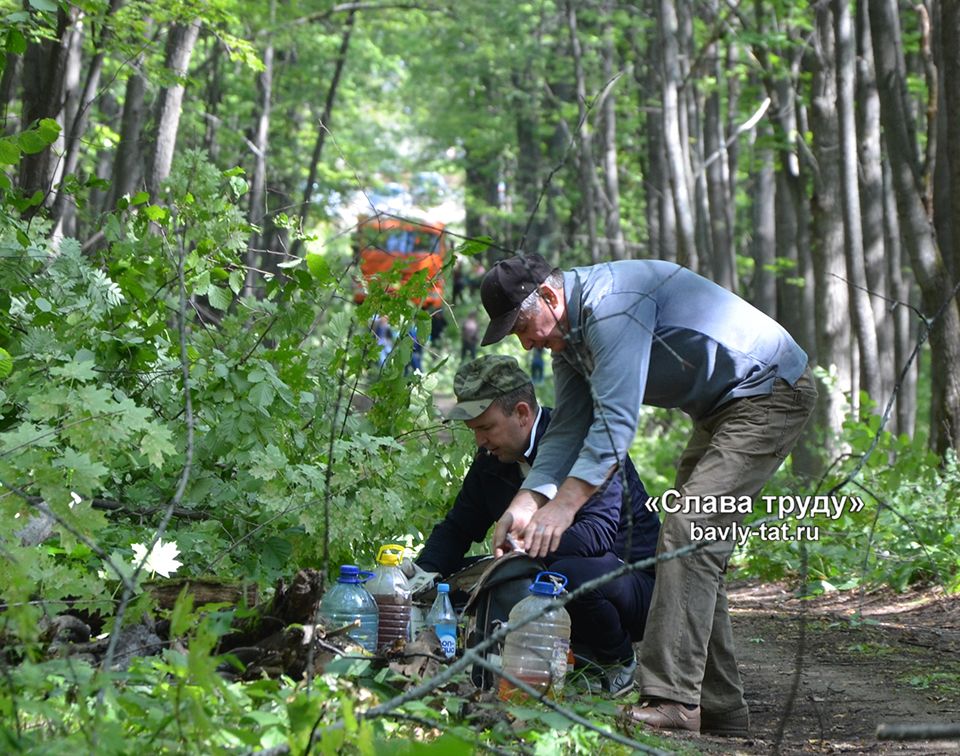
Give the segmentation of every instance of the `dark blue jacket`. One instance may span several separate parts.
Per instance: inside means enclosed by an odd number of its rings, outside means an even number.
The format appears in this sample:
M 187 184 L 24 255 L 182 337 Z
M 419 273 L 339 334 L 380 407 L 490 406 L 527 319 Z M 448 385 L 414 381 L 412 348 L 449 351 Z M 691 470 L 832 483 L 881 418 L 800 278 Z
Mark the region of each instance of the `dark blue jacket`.
M 636 561 L 654 555 L 659 531 L 659 518 L 644 507 L 648 495 L 629 456 L 625 464 L 579 510 L 572 525 L 562 536 L 559 548 L 547 557 L 547 563 L 564 556 L 597 556 L 612 552 L 625 561 Z M 501 517 L 523 482 L 519 463 L 502 463 L 494 456 L 481 449 L 477 454 L 466 476 L 452 508 L 443 520 L 435 526 L 416 562 L 422 569 L 446 576 L 464 567 L 464 556 L 472 544 L 483 541 L 490 527 Z M 541 438 L 550 421 L 550 410 L 544 406 L 532 454 L 534 458 Z M 630 506 L 620 505 L 625 498 L 624 479 Z

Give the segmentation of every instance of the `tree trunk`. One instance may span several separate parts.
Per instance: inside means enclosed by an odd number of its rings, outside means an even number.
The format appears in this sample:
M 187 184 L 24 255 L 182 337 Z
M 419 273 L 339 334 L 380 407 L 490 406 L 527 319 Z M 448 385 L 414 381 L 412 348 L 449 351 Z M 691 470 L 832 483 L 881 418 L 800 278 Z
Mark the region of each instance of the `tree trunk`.
M 299 214 L 299 226 L 301 233 L 305 233 L 310 204 L 316 180 L 319 164 L 332 116 L 332 111 L 340 80 L 346 61 L 355 20 L 355 13 L 352 9 L 347 15 L 333 74 L 326 96 L 322 113 L 319 120 L 317 134 Z M 295 256 L 299 255 L 302 245 L 302 238 L 297 238 L 290 253 Z
M 733 292 L 738 291 L 735 251 L 733 247 L 730 223 L 730 207 L 734 204 L 729 192 L 730 188 L 728 155 L 721 110 L 720 91 L 716 87 L 706 98 L 704 113 L 704 149 L 707 161 L 706 174 L 712 253 L 710 259 L 713 280 Z M 719 82 L 723 79 L 715 42 L 706 53 L 710 67 Z
M 249 297 L 254 296 L 255 269 L 261 256 L 267 254 L 264 243 L 266 236 L 263 230 L 263 225 L 268 215 L 266 198 L 267 154 L 268 147 L 273 86 L 274 47 L 272 36 L 268 40 L 263 56 L 264 70 L 258 75 L 256 84 L 260 102 L 260 108 L 253 139 L 254 161 L 254 169 L 251 177 L 248 219 L 254 229 L 251 235 L 247 252 L 247 270 L 245 280 L 245 295 Z M 272 27 L 275 22 L 276 0 L 270 0 L 270 23 Z
M 80 110 L 81 96 L 80 85 L 84 40 L 86 34 L 84 12 L 80 12 L 70 30 L 63 84 L 63 93 L 62 106 L 57 118 L 62 128 L 56 140 L 51 146 L 54 155 L 63 156 L 68 152 L 70 128 Z M 75 236 L 75 215 L 73 206 L 67 208 L 66 217 L 61 218 L 62 210 L 58 215 L 55 199 L 65 193 L 63 185 L 64 178 L 73 171 L 66 172 L 64 158 L 55 159 L 51 180 L 50 189 L 45 200 L 45 205 L 52 208 L 51 213 L 56 223 L 51 234 L 52 242 L 56 246 L 65 233 L 70 236 Z
M 3 135 L 19 133 L 21 126 L 20 119 L 16 114 L 11 112 L 11 104 L 14 100 L 20 79 L 22 67 L 22 56 L 8 51 L 5 56 L 5 63 L 2 75 L 0 79 L 0 115 L 0 121 L 3 125 Z
M 207 79 L 205 98 L 206 103 L 205 108 L 206 122 L 203 144 L 212 161 L 216 162 L 219 152 L 219 142 L 217 138 L 217 133 L 220 120 L 219 116 L 220 104 L 223 98 L 223 86 L 222 53 L 224 46 L 218 38 L 211 41 L 212 47 L 209 58 L 210 75 Z
M 177 82 L 161 90 L 158 99 L 155 119 L 157 126 L 151 161 L 147 176 L 147 187 L 154 201 L 158 200 L 159 188 L 169 175 L 173 160 L 185 87 L 184 81 L 198 36 L 201 24 L 198 19 L 185 25 L 179 23 L 169 29 L 165 57 L 165 67 L 178 78 Z
M 856 45 L 853 22 L 848 2 L 844 0 L 834 0 L 833 7 L 836 44 L 837 105 L 839 133 L 841 196 L 845 230 L 845 246 L 847 277 L 859 358 L 859 385 L 875 403 L 884 399 L 877 337 L 866 276 L 859 182 L 856 125 L 854 111 L 856 88 Z M 853 402 L 858 405 L 858 396 Z
M 651 108 L 647 108 L 647 102 L 651 95 L 660 90 L 659 67 L 655 62 L 659 59 L 659 42 L 656 34 L 648 35 L 646 49 L 640 46 L 636 29 L 631 26 L 627 31 L 633 58 L 643 62 L 634 68 L 634 78 L 637 85 L 637 102 L 636 107 L 642 118 L 636 141 L 645 146 L 643 153 L 642 168 L 645 218 L 647 231 L 647 256 L 665 260 L 675 259 L 676 246 L 671 217 L 666 214 L 666 207 L 669 203 L 663 192 L 663 187 L 667 185 L 662 133 L 663 119 Z
M 672 205 L 675 214 L 678 246 L 676 256 L 678 264 L 687 265 L 696 258 L 695 241 L 695 223 L 687 179 L 687 173 L 680 127 L 680 106 L 679 89 L 682 83 L 679 61 L 678 26 L 676 11 L 672 0 L 659 0 L 659 40 L 661 48 L 662 101 L 663 135 Z
M 883 177 L 879 106 L 873 62 L 873 54 L 866 3 L 859 3 L 857 7 L 858 68 L 857 109 L 857 140 L 859 147 L 859 167 L 862 227 L 867 286 L 871 293 L 871 302 L 880 358 L 882 398 L 873 397 L 884 405 L 895 384 L 900 367 L 895 360 L 894 343 L 894 329 L 887 297 L 896 298 L 888 281 L 887 257 L 884 241 L 884 210 Z
M 907 103 L 900 31 L 896 0 L 872 0 L 868 5 L 881 107 L 881 119 L 891 166 L 892 180 L 903 239 L 907 248 L 921 296 L 923 310 L 928 319 L 937 318 L 931 325 L 931 446 L 940 454 L 960 443 L 960 318 L 952 285 L 924 204 L 924 186 L 918 166 L 916 142 L 910 137 L 913 118 Z
M 133 72 L 126 83 L 121 120 L 120 137 L 114 162 L 112 184 L 107 206 L 102 209 L 106 211 L 112 210 L 121 197 L 134 194 L 142 182 L 144 162 L 142 135 L 145 111 L 144 100 L 146 88 L 146 80 L 140 71 L 144 61 L 140 58 L 133 64 Z
M 63 176 L 68 176 L 76 172 L 82 146 L 94 100 L 97 94 L 106 53 L 106 43 L 112 38 L 112 28 L 108 23 L 122 4 L 123 0 L 111 0 L 100 33 L 96 39 L 96 51 L 89 65 L 82 90 L 79 94 L 75 107 L 65 109 L 70 117 L 64 121 L 65 149 L 61 163 Z M 54 201 L 52 214 L 55 224 L 53 235 L 75 235 L 75 230 L 70 221 L 75 212 L 75 206 L 61 182 Z
M 604 184 L 605 206 L 605 232 L 608 258 L 618 260 L 625 258 L 625 246 L 620 217 L 619 165 L 617 149 L 617 130 L 615 84 L 606 95 L 602 103 Z M 614 4 L 611 0 L 607 0 L 600 14 L 604 20 L 602 48 L 604 81 L 611 82 L 614 76 L 615 64 L 614 30 L 612 24 Z
M 777 317 L 777 279 L 774 269 L 776 253 L 776 183 L 772 148 L 766 147 L 759 149 L 755 162 L 759 163 L 759 169 L 756 173 L 753 191 L 753 256 L 755 263 L 751 301 L 759 309 L 772 317 Z
M 578 122 L 578 158 L 582 203 L 588 239 L 588 249 L 592 262 L 597 263 L 602 259 L 598 235 L 597 209 L 600 203 L 600 189 L 593 156 L 593 143 L 592 134 L 588 120 L 587 101 L 587 90 L 582 60 L 583 56 L 577 29 L 577 19 L 575 6 L 572 0 L 566 0 L 567 19 L 575 76 L 576 96 L 579 117 Z
M 938 195 L 944 198 L 943 211 L 946 217 L 938 225 L 938 238 L 943 255 L 951 260 L 955 278 L 960 277 L 957 273 L 960 269 L 960 93 L 957 86 L 960 76 L 960 2 L 946 1 L 941 3 L 940 43 L 941 71 L 940 81 L 945 83 L 943 96 L 945 131 L 939 143 L 946 154 L 936 161 L 943 168 L 945 190 L 938 190 Z
M 914 313 L 910 307 L 911 295 L 907 274 L 907 263 L 904 258 L 901 232 L 889 160 L 885 160 L 882 165 L 883 178 L 884 228 L 891 296 L 895 301 L 891 316 L 894 332 L 894 349 L 893 356 L 896 378 L 899 380 L 913 348 L 913 327 Z M 916 428 L 918 364 L 916 360 L 903 376 L 896 398 L 896 432 L 912 437 Z
M 26 128 L 45 118 L 57 118 L 61 109 L 64 82 L 72 28 L 80 12 L 76 6 L 70 6 L 69 10 L 59 9 L 57 17 L 57 26 L 54 38 L 30 42 L 24 55 L 22 79 L 22 128 Z M 46 149 L 34 154 L 23 155 L 20 162 L 18 184 L 23 193 L 29 197 L 38 191 L 46 193 L 50 190 L 56 160 L 52 150 Z M 38 205 L 24 213 L 29 217 L 37 211 Z
M 821 411 L 822 427 L 826 430 L 825 447 L 828 458 L 834 458 L 841 450 L 837 442 L 847 410 L 845 394 L 855 397 L 850 356 L 850 313 L 844 254 L 844 225 L 841 211 L 839 149 L 839 124 L 836 106 L 837 98 L 833 23 L 829 7 L 822 5 L 817 8 L 815 50 L 808 55 L 813 74 L 810 125 L 813 136 L 813 150 L 817 168 L 815 173 L 813 205 L 813 260 L 816 291 L 817 354 L 820 366 L 835 373 L 836 380 L 825 385 L 821 391 Z

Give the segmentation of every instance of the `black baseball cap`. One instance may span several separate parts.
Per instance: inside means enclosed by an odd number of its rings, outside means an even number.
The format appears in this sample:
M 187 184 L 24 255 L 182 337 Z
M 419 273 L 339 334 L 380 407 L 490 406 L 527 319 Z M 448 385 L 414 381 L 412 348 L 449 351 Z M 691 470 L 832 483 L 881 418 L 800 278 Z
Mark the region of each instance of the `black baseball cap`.
M 518 317 L 521 303 L 547 279 L 554 268 L 543 258 L 536 254 L 515 256 L 499 262 L 484 275 L 480 287 L 482 303 L 489 317 L 490 321 L 480 345 L 485 346 L 498 342 L 510 333 Z

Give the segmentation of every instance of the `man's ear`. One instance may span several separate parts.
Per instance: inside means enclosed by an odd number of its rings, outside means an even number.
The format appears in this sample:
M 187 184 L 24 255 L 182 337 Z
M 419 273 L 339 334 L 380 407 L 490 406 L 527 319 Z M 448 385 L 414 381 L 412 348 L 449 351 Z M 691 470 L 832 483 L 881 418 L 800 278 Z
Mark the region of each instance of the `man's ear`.
M 550 308 L 554 308 L 559 300 L 557 292 L 548 284 L 545 283 L 540 285 L 539 290 L 541 298 Z
M 518 401 L 514 408 L 514 412 L 517 413 L 518 417 L 523 423 L 527 423 L 528 421 L 532 421 L 533 415 L 533 410 L 530 404 L 524 401 Z

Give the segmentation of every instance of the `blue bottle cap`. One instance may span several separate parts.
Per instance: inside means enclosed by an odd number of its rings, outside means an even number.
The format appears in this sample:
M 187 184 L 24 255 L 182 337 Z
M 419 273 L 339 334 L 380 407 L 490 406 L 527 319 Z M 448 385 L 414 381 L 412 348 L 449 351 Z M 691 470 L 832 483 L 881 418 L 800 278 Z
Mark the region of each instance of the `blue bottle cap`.
M 359 576 L 360 571 L 358 566 L 354 565 L 342 565 L 340 568 L 340 575 L 337 582 L 346 583 L 360 583 Z
M 445 583 L 439 583 L 436 587 L 437 593 L 449 593 L 450 589 L 449 584 Z
M 537 595 L 552 596 L 556 596 L 562 593 L 568 582 L 566 576 L 556 572 L 546 571 L 541 571 L 536 577 L 534 581 L 529 588 L 530 592 Z

